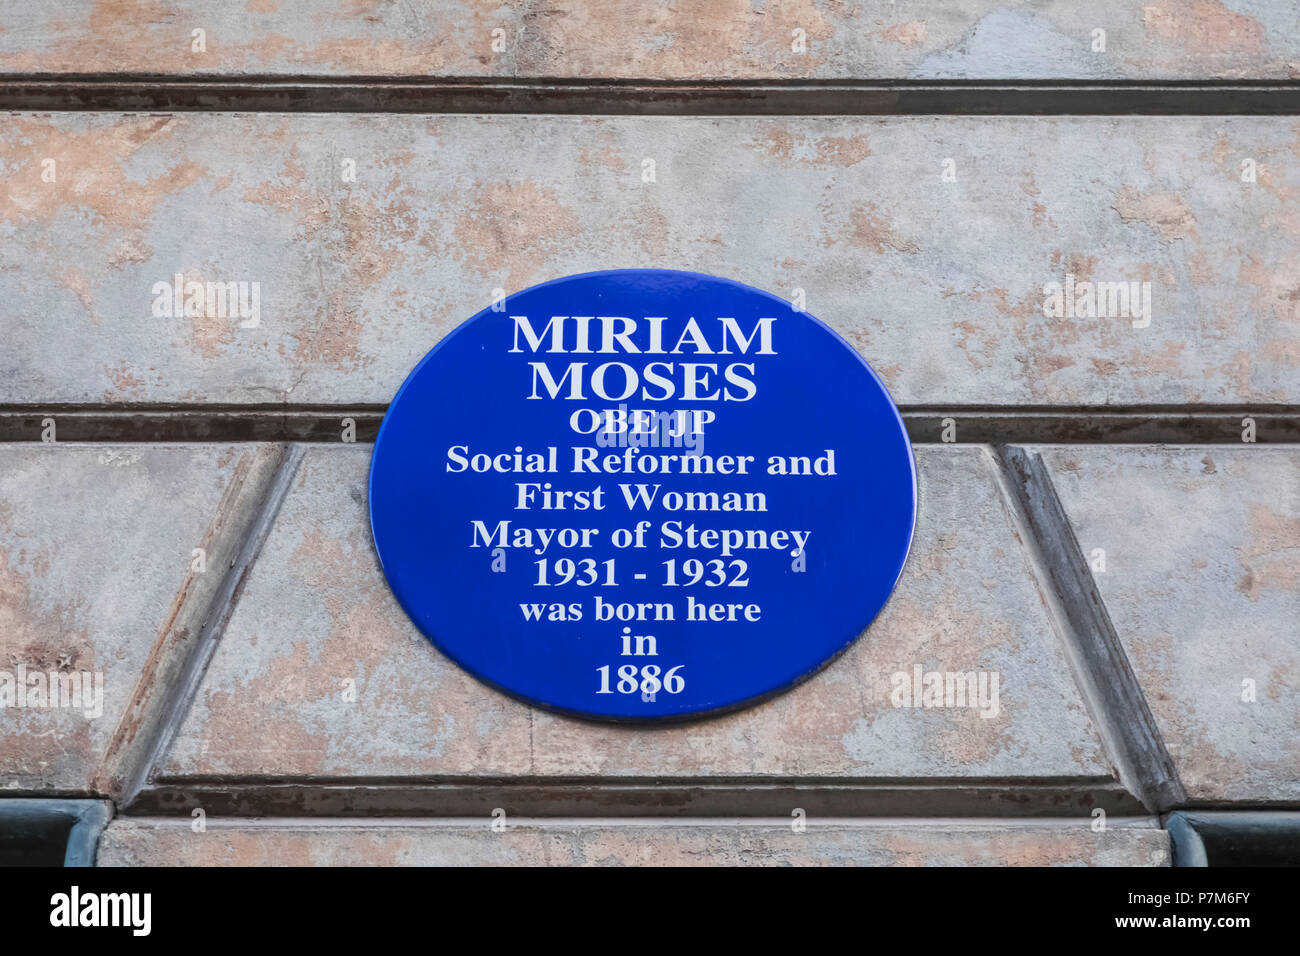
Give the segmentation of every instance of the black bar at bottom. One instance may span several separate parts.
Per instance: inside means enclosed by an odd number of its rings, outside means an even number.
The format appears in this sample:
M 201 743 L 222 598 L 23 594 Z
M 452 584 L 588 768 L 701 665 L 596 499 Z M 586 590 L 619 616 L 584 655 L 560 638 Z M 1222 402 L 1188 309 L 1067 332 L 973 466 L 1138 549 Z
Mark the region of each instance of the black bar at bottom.
M 1093 870 L 987 869 L 975 874 L 962 869 L 774 872 L 550 871 L 544 877 L 522 869 L 461 872 L 451 879 L 420 871 L 244 868 L 225 870 L 28 871 L 5 885 L 5 940 L 14 950 L 27 939 L 78 932 L 130 942 L 144 927 L 144 898 L 118 894 L 148 893 L 148 938 L 189 946 L 199 936 L 207 946 L 292 943 L 296 952 L 323 943 L 330 952 L 353 940 L 374 944 L 397 930 L 426 937 L 433 948 L 443 938 L 478 938 L 497 947 L 520 940 L 535 946 L 601 939 L 617 951 L 616 939 L 660 940 L 667 947 L 681 933 L 697 945 L 725 940 L 731 948 L 776 930 L 811 941 L 833 930 L 860 939 L 864 949 L 883 932 L 912 948 L 943 950 L 1014 940 L 1035 948 L 1085 940 L 1131 938 L 1179 945 L 1192 936 L 1229 947 L 1262 929 L 1274 938 L 1294 921 L 1290 875 L 1278 870 Z M 79 914 L 110 893 L 115 911 L 137 914 L 136 924 L 76 929 L 68 924 L 75 892 Z

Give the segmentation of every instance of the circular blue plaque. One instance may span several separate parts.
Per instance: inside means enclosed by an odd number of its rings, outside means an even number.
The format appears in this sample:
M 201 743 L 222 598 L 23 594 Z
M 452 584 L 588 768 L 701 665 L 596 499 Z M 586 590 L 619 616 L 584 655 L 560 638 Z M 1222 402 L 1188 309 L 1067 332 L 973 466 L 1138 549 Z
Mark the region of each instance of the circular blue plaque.
M 678 271 L 630 270 L 584 274 L 544 283 L 500 301 L 459 326 L 424 357 L 398 391 L 377 437 L 370 473 L 370 515 L 378 556 L 394 594 L 419 629 L 452 661 L 496 688 L 544 708 L 597 719 L 660 721 L 736 708 L 789 688 L 830 662 L 865 630 L 886 602 L 904 565 L 915 521 L 916 489 L 912 451 L 898 411 L 875 373 L 835 331 L 780 298 L 726 279 Z

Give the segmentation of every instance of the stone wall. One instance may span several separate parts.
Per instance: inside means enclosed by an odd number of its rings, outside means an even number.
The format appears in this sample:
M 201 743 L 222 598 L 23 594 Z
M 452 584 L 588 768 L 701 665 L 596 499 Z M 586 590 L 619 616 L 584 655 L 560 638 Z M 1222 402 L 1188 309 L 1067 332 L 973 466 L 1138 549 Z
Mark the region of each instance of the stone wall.
M 1205 860 L 1169 839 L 1207 819 L 1294 827 L 1300 791 L 1300 17 L 1295 3 L 1195 0 L 821 2 L 415 2 L 83 3 L 11 4 L 0 19 L 0 511 L 0 671 L 85 676 L 85 707 L 0 707 L 0 836 L 43 811 L 97 834 L 100 865 L 321 863 L 592 864 L 1164 864 Z M 656 730 L 594 724 L 540 712 L 480 684 L 438 654 L 395 604 L 376 561 L 365 508 L 370 441 L 395 388 L 427 349 L 494 296 L 566 274 L 631 265 L 713 272 L 805 303 L 869 360 L 899 403 L 913 439 L 921 486 L 917 537 L 898 589 L 870 631 L 828 669 L 775 700 L 723 717 Z M 915 669 L 998 674 L 997 710 L 896 707 L 890 678 Z M 183 281 L 258 283 L 257 310 L 192 316 L 157 309 L 157 285 Z M 1129 309 L 1052 306 L 1050 284 L 1134 289 Z M 94 837 L 67 855 L 86 863 Z

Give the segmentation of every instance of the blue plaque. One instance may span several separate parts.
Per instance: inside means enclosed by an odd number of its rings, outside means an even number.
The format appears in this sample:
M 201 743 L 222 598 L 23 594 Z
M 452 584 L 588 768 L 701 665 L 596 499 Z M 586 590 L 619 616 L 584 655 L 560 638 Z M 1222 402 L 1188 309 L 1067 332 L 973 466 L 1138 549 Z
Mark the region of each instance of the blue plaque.
M 398 391 L 377 437 L 370 473 L 370 513 L 376 549 L 392 591 L 416 625 L 448 658 L 493 687 L 544 708 L 597 719 L 663 721 L 737 708 L 785 690 L 824 667 L 863 633 L 889 597 L 907 557 L 916 511 L 915 471 L 909 440 L 896 407 L 874 372 L 835 331 L 782 299 L 729 280 L 684 271 L 630 270 L 582 274 L 544 283 L 500 301 L 459 326 L 424 357 Z

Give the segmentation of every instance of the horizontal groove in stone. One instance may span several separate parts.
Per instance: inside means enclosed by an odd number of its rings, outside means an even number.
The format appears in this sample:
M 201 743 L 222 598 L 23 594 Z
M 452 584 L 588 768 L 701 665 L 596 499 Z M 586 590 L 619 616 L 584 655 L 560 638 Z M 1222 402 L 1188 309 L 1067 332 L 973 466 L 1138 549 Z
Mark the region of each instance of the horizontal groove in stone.
M 474 788 L 513 786 L 602 789 L 614 790 L 663 786 L 667 778 L 656 776 L 531 775 L 526 773 L 467 775 L 334 775 L 316 774 L 291 777 L 273 774 L 236 774 L 160 773 L 152 779 L 159 787 L 240 788 L 346 787 L 355 788 L 432 788 L 457 786 Z M 1035 788 L 1081 789 L 1114 785 L 1115 781 L 1107 776 L 1077 775 L 934 777 L 904 776 L 866 776 L 850 777 L 817 775 L 779 776 L 742 774 L 720 775 L 701 774 L 686 779 L 676 778 L 669 785 L 695 788 L 768 789 L 780 788 L 851 789 L 874 788 L 930 789 Z
M 903 405 L 900 409 L 913 443 L 942 443 L 951 418 L 952 427 L 947 437 L 954 443 L 998 444 L 1242 444 L 1243 418 L 1254 419 L 1257 444 L 1300 443 L 1300 406 L 1220 407 L 1212 406 L 1054 409 L 1031 407 L 967 407 L 940 408 Z M 348 419 L 354 425 L 356 442 L 373 443 L 387 408 L 383 406 L 252 406 L 0 405 L 0 442 L 40 441 L 46 418 L 54 418 L 59 442 L 340 442 Z
M 791 826 L 789 817 L 736 816 L 732 817 L 680 817 L 668 822 L 659 816 L 627 817 L 577 816 L 573 817 L 537 817 L 515 816 L 510 821 L 511 826 L 520 828 L 575 829 L 604 826 L 632 829 L 638 827 L 671 828 L 736 826 L 740 827 Z M 910 828 L 1004 829 L 1011 827 L 1057 829 L 1077 825 L 1068 819 L 1033 817 L 858 816 L 807 820 L 808 825 L 871 829 L 903 824 Z M 376 819 L 373 824 L 354 817 L 305 816 L 266 818 L 211 818 L 206 821 L 208 828 L 273 829 L 299 826 L 317 829 L 373 827 L 388 829 L 407 827 L 445 828 L 481 824 L 481 817 L 388 817 Z M 1158 816 L 1108 816 L 1107 826 L 1128 829 L 1158 829 L 1161 825 Z M 139 816 L 129 817 L 129 825 L 136 827 L 172 827 L 184 822 L 170 816 Z
M 655 115 L 846 115 L 1300 115 L 1300 83 L 1288 81 L 1201 82 L 1031 81 L 814 81 L 506 80 L 484 79 L 256 77 L 90 76 L 0 75 L 0 110 L 207 111 L 337 113 L 409 113 Z
M 1087 818 L 1099 807 L 1109 815 L 1142 815 L 1145 811 L 1138 801 L 1115 782 L 1095 779 L 1043 783 L 1031 780 L 979 783 L 825 783 L 814 781 L 712 784 L 691 781 L 627 783 L 606 778 L 566 783 L 539 783 L 525 779 L 446 784 L 338 782 L 201 784 L 188 781 L 158 783 L 142 792 L 122 813 L 132 816 L 184 816 L 199 808 L 211 816 L 253 817 L 318 816 L 367 817 L 405 816 L 450 817 L 461 815 L 486 816 L 499 807 L 511 815 L 544 816 L 788 816 L 795 807 L 811 815 L 891 817 L 1000 817 Z

